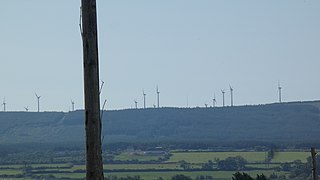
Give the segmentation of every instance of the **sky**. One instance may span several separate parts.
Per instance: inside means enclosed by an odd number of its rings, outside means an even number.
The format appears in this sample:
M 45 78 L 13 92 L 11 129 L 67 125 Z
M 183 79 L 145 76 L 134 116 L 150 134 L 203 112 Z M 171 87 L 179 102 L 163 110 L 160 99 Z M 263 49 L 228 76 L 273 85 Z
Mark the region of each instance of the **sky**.
M 282 102 L 320 100 L 319 68 L 320 64 L 320 0 L 312 0 L 202 0 L 97 0 L 98 24 L 100 79 L 105 82 L 101 95 L 101 103 L 107 99 L 106 110 L 133 108 L 135 99 L 139 107 L 143 106 L 143 90 L 146 94 L 147 108 L 156 104 L 156 86 L 160 91 L 160 107 L 203 107 L 205 103 L 212 106 L 212 100 L 215 94 L 218 106 L 222 105 L 222 88 L 226 91 L 225 97 L 226 105 L 230 105 L 230 97 L 229 84 L 234 88 L 234 106 L 273 103 L 278 101 L 278 82 L 282 88 Z M 82 42 L 79 29 L 80 0 L 56 0 L 52 1 L 34 0 L 11 0 L 1 2 L 0 11 L 0 92 L 1 103 L 5 97 L 6 111 L 24 111 L 26 106 L 31 111 L 37 111 L 37 101 L 35 93 L 40 95 L 40 111 L 71 111 L 71 99 L 75 102 L 75 109 L 84 109 Z

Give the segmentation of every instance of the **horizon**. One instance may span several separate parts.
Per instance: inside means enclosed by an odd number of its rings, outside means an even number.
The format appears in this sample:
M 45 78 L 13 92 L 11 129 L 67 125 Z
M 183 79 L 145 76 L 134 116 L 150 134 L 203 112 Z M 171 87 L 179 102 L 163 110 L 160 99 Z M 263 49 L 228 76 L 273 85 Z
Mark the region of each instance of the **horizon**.
M 230 106 L 232 105 L 220 106 L 209 106 L 205 107 L 205 105 L 201 106 L 176 106 L 160 106 L 159 108 L 157 107 L 149 107 L 143 108 L 145 107 L 140 107 L 136 108 L 134 107 L 119 109 L 103 109 L 104 112 L 105 111 L 115 111 L 134 110 L 141 110 L 160 109 L 172 108 L 175 109 L 200 109 L 198 108 L 206 109 L 210 109 L 218 108 L 216 109 L 225 108 L 234 108 L 241 107 L 258 106 L 273 105 L 278 104 L 278 105 L 282 104 L 283 105 L 299 103 L 313 103 L 320 102 L 320 99 L 316 99 L 314 100 L 302 101 L 298 101 L 278 102 L 265 103 L 255 104 L 250 104 L 236 105 Z M 34 111 L 25 111 L 21 110 L 15 111 L 17 110 L 9 111 L 0 111 L 0 113 L 13 113 L 17 112 L 28 113 L 45 113 L 58 112 L 67 113 L 79 111 L 83 111 L 86 109 L 79 109 L 64 111 L 48 110 L 44 111 L 40 111 L 38 112 L 36 108 Z M 102 110 L 102 109 L 100 110 L 101 112 Z

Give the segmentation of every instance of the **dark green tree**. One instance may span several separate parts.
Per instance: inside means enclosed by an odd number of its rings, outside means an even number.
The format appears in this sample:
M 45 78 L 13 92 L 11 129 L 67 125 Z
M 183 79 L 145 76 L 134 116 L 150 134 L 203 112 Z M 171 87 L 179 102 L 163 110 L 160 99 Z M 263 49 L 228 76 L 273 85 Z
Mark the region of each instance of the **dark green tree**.
M 189 177 L 181 174 L 180 175 L 176 175 L 171 178 L 171 180 L 193 180 Z
M 200 175 L 202 176 L 198 176 L 197 175 L 196 180 L 213 180 L 215 179 L 211 176 L 206 176 Z
M 246 173 L 242 172 L 244 173 L 236 172 L 237 173 L 233 174 L 232 180 L 254 180 L 251 176 Z
M 267 177 L 263 174 L 259 175 L 257 174 L 256 180 L 267 180 Z
M 285 163 L 281 163 L 280 166 L 281 170 L 284 171 L 290 171 L 291 169 L 291 164 L 287 162 Z
M 210 159 L 208 162 L 202 165 L 202 169 L 205 170 L 213 170 L 214 166 L 214 164 Z
M 277 180 L 278 178 L 278 176 L 274 173 L 272 173 L 269 177 L 270 180 Z
M 190 168 L 190 163 L 186 162 L 188 161 L 182 160 L 180 162 L 179 160 L 180 166 L 180 167 L 184 169 L 185 170 L 191 169 Z
M 224 160 L 220 160 L 218 163 L 218 168 L 221 170 L 244 170 L 245 168 L 245 164 L 246 166 L 247 162 L 244 158 L 240 156 L 235 156 L 237 157 L 229 157 Z
M 128 177 L 122 177 L 118 179 L 121 180 L 141 180 L 140 176 L 136 176 L 132 177 L 130 176 L 126 176 Z

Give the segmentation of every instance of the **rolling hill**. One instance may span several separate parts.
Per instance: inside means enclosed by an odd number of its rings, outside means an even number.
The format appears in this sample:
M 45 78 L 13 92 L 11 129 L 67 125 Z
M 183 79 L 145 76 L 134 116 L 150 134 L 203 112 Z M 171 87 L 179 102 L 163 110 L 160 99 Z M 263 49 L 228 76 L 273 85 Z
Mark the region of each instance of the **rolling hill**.
M 304 143 L 320 142 L 320 101 L 280 103 L 262 105 L 208 108 L 168 108 L 129 109 L 123 110 L 105 111 L 103 117 L 103 129 L 104 143 L 109 142 L 159 142 L 163 141 L 186 142 L 231 142 L 252 142 L 291 143 L 293 144 Z M 49 143 L 72 142 L 83 143 L 84 139 L 84 111 L 80 111 L 70 112 L 0 112 L 0 144 L 15 143 Z

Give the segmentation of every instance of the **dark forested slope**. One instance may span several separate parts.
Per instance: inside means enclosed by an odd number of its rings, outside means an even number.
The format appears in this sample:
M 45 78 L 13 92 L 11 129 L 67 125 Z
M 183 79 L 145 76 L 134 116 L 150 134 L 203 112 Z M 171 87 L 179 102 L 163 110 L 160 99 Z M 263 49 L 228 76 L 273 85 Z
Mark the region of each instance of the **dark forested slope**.
M 311 102 L 301 102 L 263 105 L 209 108 L 163 108 L 133 109 L 113 111 L 105 111 L 103 117 L 103 128 L 104 142 L 148 142 L 163 141 L 186 142 L 236 142 L 240 141 L 251 142 L 284 142 L 291 143 L 314 142 L 320 142 L 320 101 L 315 101 Z M 76 111 L 67 113 L 61 112 L 0 112 L 0 143 L 18 143 L 35 142 L 39 143 L 64 142 L 83 142 L 84 138 L 84 111 Z

